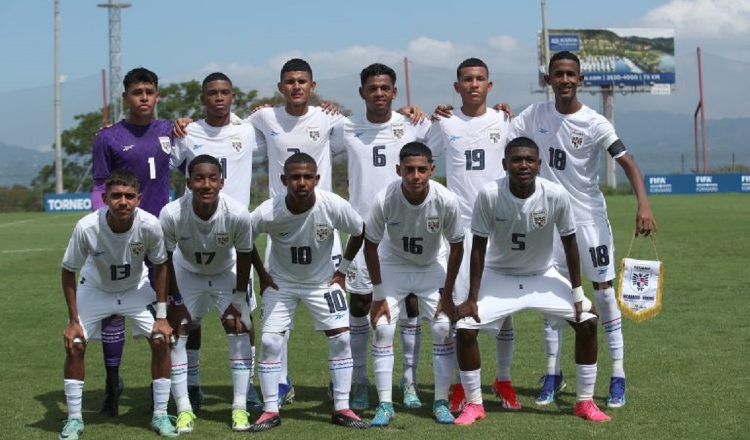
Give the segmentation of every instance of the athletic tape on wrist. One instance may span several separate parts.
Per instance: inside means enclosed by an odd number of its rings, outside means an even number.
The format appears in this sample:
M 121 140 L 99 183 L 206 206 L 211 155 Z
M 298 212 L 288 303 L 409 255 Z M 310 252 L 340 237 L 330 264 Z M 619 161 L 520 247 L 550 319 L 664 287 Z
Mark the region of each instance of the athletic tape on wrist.
M 157 302 L 156 307 L 156 319 L 166 319 L 167 315 L 167 306 L 166 302 Z
M 343 274 L 347 274 L 347 272 L 349 268 L 352 261 L 345 258 L 342 258 L 342 259 L 337 269 L 337 271 L 338 271 Z
M 385 300 L 386 297 L 386 293 L 381 283 L 377 285 L 372 285 L 373 291 L 373 300 L 378 301 Z
M 583 288 L 580 286 L 577 287 L 572 289 L 573 301 L 576 302 L 582 301 L 585 297 Z

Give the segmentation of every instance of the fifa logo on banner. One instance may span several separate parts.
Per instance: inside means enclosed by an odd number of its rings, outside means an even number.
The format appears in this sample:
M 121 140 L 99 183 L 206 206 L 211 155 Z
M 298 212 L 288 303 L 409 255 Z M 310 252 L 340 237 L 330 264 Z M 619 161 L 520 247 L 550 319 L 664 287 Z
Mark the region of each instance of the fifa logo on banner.
M 666 178 L 664 177 L 652 177 L 650 178 L 649 179 L 649 184 L 653 185 L 666 184 Z
M 741 178 L 741 183 L 750 183 L 750 175 L 742 175 Z
M 695 179 L 696 179 L 696 183 L 712 183 L 712 176 L 696 176 Z

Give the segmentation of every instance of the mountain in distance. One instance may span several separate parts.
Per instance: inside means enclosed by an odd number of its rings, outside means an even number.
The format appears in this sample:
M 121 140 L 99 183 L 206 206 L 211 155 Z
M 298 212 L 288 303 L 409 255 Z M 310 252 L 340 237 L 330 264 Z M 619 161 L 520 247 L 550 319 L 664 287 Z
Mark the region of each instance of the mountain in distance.
M 43 166 L 54 163 L 55 155 L 54 150 L 46 151 L 43 152 L 22 147 L 9 145 L 0 141 L 0 155 L 2 155 L 2 160 L 0 160 L 0 187 L 11 187 L 15 185 L 19 185 L 30 187 L 32 180 L 36 177 Z
M 689 115 L 655 111 L 645 111 L 631 112 L 615 112 L 615 124 L 617 132 L 636 161 L 644 174 L 681 173 L 692 173 L 695 166 L 695 147 L 693 117 Z M 735 165 L 750 166 L 750 118 L 707 119 L 706 124 L 708 168 Z M 0 151 L 4 159 L 0 163 L 0 186 L 9 187 L 17 184 L 28 187 L 43 166 L 54 163 L 54 150 L 42 152 L 27 148 L 5 144 L 0 139 Z M 444 168 L 440 164 L 437 174 L 444 174 Z M 698 157 L 702 160 L 702 150 Z

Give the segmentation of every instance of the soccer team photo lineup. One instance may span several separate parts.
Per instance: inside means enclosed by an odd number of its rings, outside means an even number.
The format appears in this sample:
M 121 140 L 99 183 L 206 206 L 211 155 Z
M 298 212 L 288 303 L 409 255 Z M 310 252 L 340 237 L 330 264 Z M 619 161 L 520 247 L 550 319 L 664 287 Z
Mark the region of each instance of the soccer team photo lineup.
M 124 119 L 100 129 L 93 140 L 91 211 L 76 222 L 62 258 L 62 287 L 69 319 L 64 329 L 64 388 L 66 417 L 58 439 L 73 440 L 83 436 L 85 423 L 116 423 L 129 389 L 121 374 L 124 351 L 150 350 L 151 398 L 131 401 L 144 417 L 143 426 L 164 437 L 201 432 L 202 412 L 236 432 L 294 432 L 302 421 L 289 405 L 306 392 L 294 387 L 304 358 L 288 348 L 295 338 L 309 337 L 295 329 L 295 314 L 302 304 L 308 312 L 315 335 L 309 336 L 313 356 L 327 362 L 329 376 L 321 381 L 315 411 L 339 428 L 387 430 L 402 412 L 424 415 L 439 425 L 479 425 L 508 413 L 554 405 L 585 423 L 617 421 L 618 409 L 626 406 L 627 387 L 621 304 L 616 293 L 619 271 L 605 198 L 599 188 L 598 165 L 608 155 L 621 167 L 631 187 L 635 221 L 627 226 L 635 240 L 650 240 L 657 227 L 641 172 L 610 121 L 577 99 L 584 80 L 578 56 L 565 50 L 551 55 L 544 80 L 554 97 L 520 109 L 488 101 L 493 73 L 481 58 L 456 59 L 454 90 L 461 102 L 426 110 L 414 105 L 393 108 L 399 89 L 395 70 L 378 62 L 362 68 L 358 90 L 364 106 L 346 117 L 334 102 L 312 103 L 316 85 L 309 62 L 295 57 L 282 64 L 277 85 L 281 104 L 260 106 L 245 114 L 232 113 L 237 91 L 228 75 L 215 71 L 201 80 L 201 118 L 158 119 L 159 77 L 145 66 L 129 70 L 123 80 Z M 544 346 L 543 375 L 535 397 L 521 404 L 511 377 L 516 334 L 533 331 Z M 229 359 L 220 401 L 232 407 L 219 413 L 213 412 L 200 374 Z M 103 370 L 104 396 L 96 414 L 85 408 L 84 376 L 87 370 Z M 645 276 L 645 261 L 627 269 L 644 298 L 660 298 L 660 270 Z M 220 357 L 200 355 L 216 326 L 216 315 L 228 345 Z M 334 157 L 346 157 L 346 186 L 343 192 L 334 183 Z M 268 199 L 257 204 L 250 201 L 260 176 L 268 179 Z M 539 325 L 515 327 L 514 314 L 529 310 Z M 492 374 L 492 402 L 483 401 L 483 371 Z M 599 338 L 606 347 L 606 376 L 598 373 Z M 558 401 L 569 384 L 574 394 L 572 408 Z M 266 161 L 265 176 L 254 175 L 253 159 Z M 86 363 L 86 353 L 96 345 L 104 355 Z M 445 179 L 435 179 L 436 161 L 445 162 Z M 609 388 L 606 396 L 594 396 L 597 379 Z M 148 342 L 126 344 L 126 319 L 132 336 Z M 431 373 L 421 379 L 428 387 L 420 387 L 418 368 Z M 420 359 L 423 343 L 432 359 Z

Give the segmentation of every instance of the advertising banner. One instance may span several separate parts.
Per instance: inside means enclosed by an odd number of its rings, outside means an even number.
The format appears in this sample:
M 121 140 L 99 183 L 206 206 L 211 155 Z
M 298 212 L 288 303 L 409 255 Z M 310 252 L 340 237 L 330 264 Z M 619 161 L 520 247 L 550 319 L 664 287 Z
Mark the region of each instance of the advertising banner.
M 635 29 L 553 29 L 548 31 L 550 58 L 555 52 L 566 51 L 574 52 L 581 61 L 581 72 L 584 76 L 583 86 L 587 87 L 608 85 L 614 87 L 635 86 L 652 86 L 656 84 L 675 84 L 674 31 L 670 29 Z M 543 59 L 543 48 L 540 43 L 539 53 L 540 65 L 540 85 L 545 86 L 543 77 L 548 61 Z
M 648 175 L 644 177 L 646 189 L 649 195 L 658 194 L 699 194 L 722 193 L 736 192 L 737 193 L 750 193 L 750 174 L 732 174 L 668 175 Z

